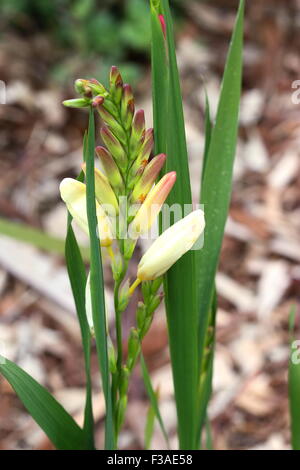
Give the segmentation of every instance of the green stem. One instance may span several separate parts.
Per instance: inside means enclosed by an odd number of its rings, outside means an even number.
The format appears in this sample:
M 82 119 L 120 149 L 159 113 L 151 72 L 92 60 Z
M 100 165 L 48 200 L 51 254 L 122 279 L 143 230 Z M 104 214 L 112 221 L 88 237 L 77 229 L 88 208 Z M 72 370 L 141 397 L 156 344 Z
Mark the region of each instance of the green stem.
M 124 277 L 122 276 L 121 280 L 116 281 L 114 289 L 114 301 L 116 320 L 116 328 L 117 350 L 117 367 L 119 374 L 121 369 L 122 363 L 122 328 L 121 315 L 122 313 L 119 308 L 119 291 L 121 283 Z
M 118 438 L 117 419 L 117 413 L 118 389 L 122 371 L 123 350 L 122 333 L 122 311 L 119 307 L 119 293 L 121 284 L 125 277 L 127 270 L 128 265 L 128 261 L 124 261 L 123 269 L 119 279 L 115 282 L 114 291 L 114 305 L 115 311 L 116 331 L 117 353 L 117 370 L 115 374 L 113 374 L 112 381 L 112 396 L 114 411 L 115 431 L 115 435 L 116 447 L 117 445 Z

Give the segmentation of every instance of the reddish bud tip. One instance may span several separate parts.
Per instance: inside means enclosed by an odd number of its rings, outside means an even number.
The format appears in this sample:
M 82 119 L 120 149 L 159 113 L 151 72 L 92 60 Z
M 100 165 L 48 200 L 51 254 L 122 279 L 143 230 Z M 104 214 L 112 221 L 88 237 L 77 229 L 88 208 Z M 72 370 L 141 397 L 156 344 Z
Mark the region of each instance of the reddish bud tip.
M 133 94 L 132 89 L 130 85 L 126 83 L 126 84 L 123 85 L 124 94 L 127 98 L 127 96 L 131 98 L 133 97 Z
M 166 24 L 164 16 L 161 13 L 159 16 L 158 14 L 159 22 L 160 20 L 162 30 L 165 38 L 166 38 Z
M 117 67 L 116 66 L 112 66 L 111 68 L 110 75 L 110 83 L 116 86 L 121 86 L 123 85 L 123 81 L 120 73 Z
M 145 118 L 144 111 L 141 109 L 137 111 L 134 117 L 133 126 L 137 133 L 141 134 L 144 132 L 145 126 Z
M 96 108 L 96 107 L 101 106 L 104 101 L 104 98 L 101 96 L 97 96 L 93 99 L 92 104 L 92 106 Z
M 133 114 L 134 114 L 135 107 L 134 105 L 134 101 L 133 99 L 129 101 L 127 107 L 128 111 Z

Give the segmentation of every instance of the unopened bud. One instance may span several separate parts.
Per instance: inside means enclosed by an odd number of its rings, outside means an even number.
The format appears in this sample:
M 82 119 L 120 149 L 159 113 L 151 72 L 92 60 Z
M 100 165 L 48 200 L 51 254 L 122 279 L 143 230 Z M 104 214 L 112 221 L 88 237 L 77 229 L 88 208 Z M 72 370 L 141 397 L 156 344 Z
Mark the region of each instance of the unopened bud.
M 129 370 L 132 370 L 135 364 L 140 351 L 140 341 L 138 332 L 135 328 L 131 328 L 128 343 L 128 351 L 127 366 Z
M 131 168 L 130 175 L 133 179 L 135 175 L 140 175 L 144 170 L 145 166 L 146 166 L 153 147 L 154 138 L 153 137 L 153 129 L 151 128 L 145 131 L 144 141 L 138 153 L 138 155 Z
M 101 204 L 105 211 L 110 215 L 114 217 L 119 214 L 119 207 L 117 199 L 113 190 L 111 187 L 107 178 L 98 168 L 94 168 L 95 178 L 95 193 L 97 201 Z M 85 174 L 86 172 L 86 165 L 85 163 L 81 166 Z
M 132 128 L 129 147 L 130 155 L 130 159 L 135 159 L 137 155 L 137 151 L 140 149 L 141 145 L 141 140 L 143 136 L 145 133 L 145 119 L 144 112 L 143 110 L 139 110 L 135 113 L 132 124 Z
M 144 326 L 146 315 L 146 307 L 144 303 L 142 302 L 138 302 L 138 304 L 136 314 L 136 320 L 139 331 L 140 329 L 141 331 Z
M 95 79 L 91 79 L 87 81 L 90 88 L 93 92 L 94 94 L 104 96 L 102 97 L 106 97 L 108 94 L 108 93 L 104 86 Z
M 95 108 L 99 107 L 103 102 L 104 100 L 103 96 L 97 95 L 97 96 L 93 98 L 92 105 Z
M 123 285 L 120 290 L 118 302 L 119 306 L 119 311 L 122 312 L 125 310 L 128 304 L 130 299 L 129 284 L 129 280 L 127 280 Z
M 100 131 L 103 141 L 114 158 L 119 168 L 124 172 L 126 171 L 127 165 L 127 161 L 126 154 L 123 147 L 107 126 L 103 126 Z
M 143 300 L 144 298 L 145 303 L 148 303 L 148 299 L 150 298 L 151 294 L 151 282 L 149 281 L 144 281 L 142 284 L 141 289 L 142 287 Z
M 138 202 L 142 203 L 143 202 L 158 176 L 165 162 L 166 158 L 166 154 L 159 154 L 148 163 L 141 177 L 137 183 L 136 183 L 131 196 L 131 202 L 133 203 Z
M 154 280 L 150 283 L 151 289 L 151 294 L 156 294 L 161 285 L 162 285 L 163 281 L 163 277 L 158 277 L 158 278 Z
M 107 337 L 108 359 L 109 363 L 109 369 L 112 374 L 114 374 L 117 370 L 117 364 L 115 350 L 109 335 Z
M 141 280 L 153 280 L 161 276 L 183 255 L 190 250 L 203 231 L 205 226 L 204 213 L 200 209 L 192 212 L 187 216 L 177 222 L 161 234 L 150 247 L 143 256 L 139 262 L 137 276 Z
M 106 98 L 103 103 L 103 107 L 116 119 L 118 120 L 119 118 L 119 112 L 115 104 L 108 98 Z
M 124 257 L 126 260 L 130 260 L 133 254 L 135 248 L 136 242 L 137 241 L 129 238 L 126 239 L 124 239 Z
M 115 255 L 113 260 L 112 261 L 112 267 L 113 277 L 115 281 L 118 281 L 121 277 L 123 270 L 123 261 L 121 256 L 119 253 Z
M 121 119 L 126 130 L 129 130 L 132 123 L 135 108 L 134 105 L 134 100 L 132 90 L 130 86 L 131 85 L 125 84 L 123 86 L 123 94 L 121 102 Z
M 97 109 L 101 117 L 105 124 L 109 125 L 113 133 L 122 144 L 125 145 L 127 144 L 127 138 L 124 130 L 117 120 L 114 117 L 114 116 L 107 111 L 102 104 L 104 102 L 103 101 L 97 105 Z
M 63 101 L 63 105 L 67 107 L 76 108 L 83 108 L 91 106 L 92 100 L 88 98 L 79 98 L 77 99 L 72 99 Z
M 158 307 L 160 304 L 162 300 L 162 296 L 158 295 L 154 295 L 156 296 L 153 296 L 149 304 L 148 305 L 148 314 L 152 314 Z
M 140 333 L 141 339 L 143 339 L 145 335 L 146 335 L 149 330 L 153 320 L 153 311 L 152 314 L 146 316 L 144 324 L 142 329 Z
M 116 104 L 119 104 L 121 100 L 123 91 L 123 81 L 120 73 L 117 67 L 112 65 L 110 73 L 110 92 L 112 96 L 113 100 Z
M 77 93 L 86 95 L 86 94 L 90 95 L 91 93 L 91 89 L 89 86 L 89 81 L 85 79 L 77 79 L 74 84 L 74 88 Z
M 97 146 L 96 149 L 96 153 L 100 160 L 104 168 L 107 177 L 111 185 L 117 194 L 124 190 L 124 184 L 123 179 L 117 166 L 112 156 L 105 147 Z
M 159 212 L 162 206 L 170 192 L 176 180 L 176 172 L 170 172 L 165 175 L 151 190 L 147 196 L 145 200 L 138 211 L 131 225 L 130 229 L 132 238 L 136 238 L 141 234 L 146 233 L 149 228 L 151 227 Z

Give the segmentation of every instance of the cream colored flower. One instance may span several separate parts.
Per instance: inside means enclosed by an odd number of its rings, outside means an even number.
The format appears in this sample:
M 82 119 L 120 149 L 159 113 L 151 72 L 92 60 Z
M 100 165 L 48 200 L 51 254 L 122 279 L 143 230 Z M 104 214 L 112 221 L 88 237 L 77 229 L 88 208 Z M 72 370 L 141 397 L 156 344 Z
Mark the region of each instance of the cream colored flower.
M 60 185 L 60 193 L 63 200 L 65 202 L 70 213 L 78 225 L 89 235 L 88 221 L 86 207 L 86 185 L 72 178 L 65 178 Z M 96 212 L 98 223 L 98 235 L 100 238 L 101 246 L 111 246 L 113 239 L 113 232 L 111 223 L 108 217 L 99 203 L 96 200 Z
M 201 209 L 194 211 L 173 225 L 160 235 L 150 247 L 143 256 L 138 266 L 137 278 L 142 281 L 147 280 L 152 280 L 162 275 L 183 255 L 190 250 L 203 231 L 205 226 L 204 213 Z

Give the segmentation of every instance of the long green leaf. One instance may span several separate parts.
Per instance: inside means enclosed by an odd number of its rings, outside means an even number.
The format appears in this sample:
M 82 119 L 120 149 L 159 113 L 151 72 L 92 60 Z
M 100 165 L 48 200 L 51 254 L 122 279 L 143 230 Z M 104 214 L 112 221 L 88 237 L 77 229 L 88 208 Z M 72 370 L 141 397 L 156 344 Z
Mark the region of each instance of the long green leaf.
M 204 425 L 207 414 L 207 408 L 212 392 L 212 386 L 213 370 L 215 346 L 215 325 L 217 309 L 217 300 L 216 289 L 214 289 L 213 301 L 211 311 L 209 317 L 209 323 L 206 331 L 204 347 L 205 351 L 205 354 L 202 358 L 202 363 L 200 369 L 198 399 L 198 408 L 197 415 L 198 419 L 197 428 L 197 442 L 200 442 L 201 433 Z
M 56 253 L 62 255 L 64 254 L 64 240 L 60 238 L 52 236 L 46 233 L 41 230 L 31 227 L 23 223 L 9 221 L 3 218 L 0 218 L 0 234 L 2 234 L 23 242 L 28 243 L 31 245 L 46 251 Z M 88 257 L 88 250 L 84 247 L 80 247 L 81 252 L 85 259 L 89 258 Z
M 104 293 L 104 286 L 101 257 L 100 243 L 97 232 L 97 223 L 95 193 L 94 166 L 95 132 L 95 127 L 93 110 L 91 108 L 89 116 L 89 125 L 85 157 L 86 165 L 87 208 L 90 242 L 90 275 L 91 297 L 92 311 L 95 335 L 99 366 L 101 371 L 102 383 L 106 406 L 105 449 L 114 449 L 114 435 L 112 413 L 112 404 L 107 346 L 106 319 Z
M 11 385 L 30 414 L 37 423 L 43 430 L 57 449 L 62 450 L 75 450 L 84 448 L 84 434 L 82 430 L 73 419 L 49 392 L 18 366 L 2 356 L 0 356 L 0 371 Z
M 210 108 L 208 96 L 206 90 L 205 91 L 205 118 L 204 122 L 205 138 L 205 142 L 203 154 L 203 161 L 202 168 L 201 181 L 203 182 L 207 160 L 210 143 L 211 139 L 212 129 L 211 117 L 210 112 Z
M 199 350 L 202 357 L 205 339 L 214 292 L 214 280 L 218 264 L 230 199 L 232 182 L 232 175 L 237 136 L 239 104 L 240 100 L 243 40 L 243 25 L 244 1 L 241 0 L 224 73 L 221 92 L 215 124 L 211 134 L 209 147 L 205 165 L 205 169 L 201 191 L 201 202 L 204 206 L 206 222 L 204 248 L 196 253 L 197 276 L 198 282 L 198 297 L 200 301 L 199 324 Z
M 295 347 L 294 342 L 295 341 L 294 334 L 294 329 L 295 315 L 296 311 L 294 306 L 292 306 L 290 314 L 290 329 L 291 355 L 289 363 L 289 378 L 288 382 L 289 386 L 289 402 L 291 422 L 291 436 L 292 446 L 294 450 L 300 450 L 300 357 L 299 350 Z
M 94 425 L 92 399 L 92 386 L 90 361 L 91 357 L 91 337 L 89 325 L 87 320 L 85 304 L 85 289 L 87 278 L 86 271 L 79 247 L 71 224 L 73 219 L 70 213 L 68 213 L 67 234 L 65 245 L 65 255 L 67 268 L 75 304 L 80 327 L 84 356 L 86 380 L 86 399 L 84 417 L 84 424 L 83 428 L 85 433 L 86 441 L 86 446 L 89 450 L 94 448 Z M 83 158 L 85 158 L 87 151 L 87 135 L 85 132 L 83 140 Z M 82 183 L 84 180 L 84 173 L 82 170 L 76 179 Z
M 168 448 L 170 447 L 169 442 L 168 436 L 160 413 L 156 394 L 152 386 L 150 377 L 145 360 L 144 359 L 143 354 L 141 354 L 141 365 L 144 383 L 150 402 L 160 426 L 162 432 L 167 444 Z
M 85 305 L 85 296 L 86 274 L 85 268 L 76 239 L 71 224 L 71 216 L 69 216 L 68 227 L 66 241 L 65 252 L 67 268 L 76 308 L 76 310 L 80 326 L 85 363 L 86 381 L 86 401 L 85 408 L 84 429 L 86 440 L 86 448 L 93 449 L 94 447 L 94 439 L 93 435 L 94 429 L 92 403 L 92 388 L 90 362 L 90 353 L 91 341 L 89 327 L 86 316 Z
M 161 11 L 153 5 L 158 2 L 150 1 L 151 15 L 151 30 L 152 34 L 151 49 L 151 59 L 153 107 L 154 135 L 155 154 L 162 153 L 166 153 L 167 114 L 167 102 L 168 96 L 167 92 L 168 88 L 168 79 L 167 56 L 164 36 L 158 14 Z
M 145 450 L 149 450 L 150 449 L 154 431 L 155 419 L 155 411 L 151 403 L 150 402 L 149 408 L 147 413 L 145 429 L 144 434 L 144 446 Z
M 197 392 L 198 372 L 197 349 L 197 333 L 193 325 L 197 324 L 197 317 L 194 262 L 194 252 L 189 252 L 184 256 L 170 269 L 165 277 L 164 284 L 172 366 L 178 419 L 178 434 L 181 449 L 195 449 L 196 417 L 195 411 Z M 152 68 L 157 69 L 161 68 L 161 74 L 167 78 L 167 85 L 162 88 L 162 79 L 153 74 L 154 100 L 154 122 L 155 136 L 160 135 L 160 140 L 156 144 L 156 152 L 167 152 L 167 160 L 164 172 L 177 171 L 177 181 L 168 199 L 168 205 L 179 204 L 183 210 L 186 204 L 191 205 L 191 192 L 183 115 L 181 94 L 176 59 L 172 22 L 168 1 L 163 0 L 157 9 L 152 11 L 152 15 L 162 13 L 166 23 L 166 42 L 168 63 L 162 59 L 161 51 L 157 49 L 163 36 L 162 29 L 153 28 L 152 51 Z M 165 129 L 163 137 L 159 132 L 163 125 Z M 162 89 L 166 97 L 158 99 L 162 94 Z M 167 114 L 163 111 L 166 103 Z M 183 211 L 182 215 L 187 215 Z

